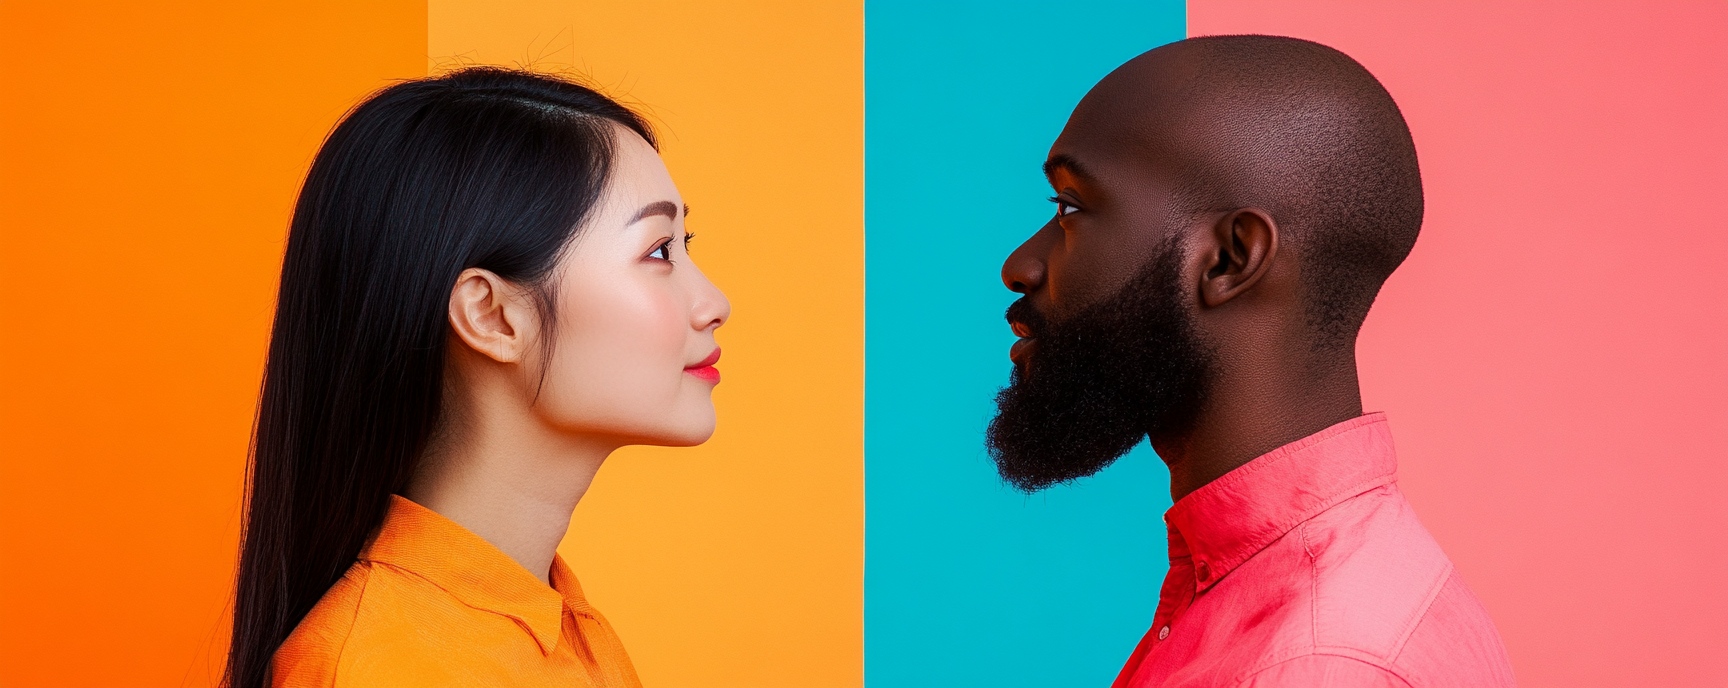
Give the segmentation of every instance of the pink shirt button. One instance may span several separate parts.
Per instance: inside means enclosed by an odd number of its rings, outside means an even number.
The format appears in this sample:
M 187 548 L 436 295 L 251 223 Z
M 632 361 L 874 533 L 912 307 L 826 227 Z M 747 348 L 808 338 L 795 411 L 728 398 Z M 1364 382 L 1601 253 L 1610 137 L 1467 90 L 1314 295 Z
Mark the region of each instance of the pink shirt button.
M 1157 638 L 1161 641 L 1167 639 L 1170 632 L 1170 628 L 1167 624 L 1159 629 L 1157 634 Z

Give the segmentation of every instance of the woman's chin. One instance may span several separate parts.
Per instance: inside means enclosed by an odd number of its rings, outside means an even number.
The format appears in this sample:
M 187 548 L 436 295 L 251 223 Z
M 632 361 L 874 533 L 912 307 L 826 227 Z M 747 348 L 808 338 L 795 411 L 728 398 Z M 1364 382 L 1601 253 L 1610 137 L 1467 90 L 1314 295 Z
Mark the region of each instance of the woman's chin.
M 683 422 L 671 424 L 667 427 L 662 427 L 639 443 L 658 446 L 677 447 L 688 447 L 700 445 L 708 441 L 716 431 L 716 419 L 711 409 L 709 412 Z
M 713 434 L 712 428 L 705 432 L 699 432 L 683 433 L 646 438 L 630 444 L 670 447 L 693 447 L 705 443 Z
M 691 428 L 689 432 L 681 435 L 674 443 L 666 446 L 697 446 L 706 442 L 715 434 L 716 424 L 711 416 L 709 421 L 697 427 Z

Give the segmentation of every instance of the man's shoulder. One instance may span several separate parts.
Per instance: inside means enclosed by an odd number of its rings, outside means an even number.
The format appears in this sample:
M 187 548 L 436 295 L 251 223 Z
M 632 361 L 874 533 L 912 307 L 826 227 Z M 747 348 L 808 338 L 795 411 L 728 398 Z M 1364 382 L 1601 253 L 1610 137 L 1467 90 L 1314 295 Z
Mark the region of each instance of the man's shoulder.
M 1394 485 L 1387 485 L 1346 501 L 1302 524 L 1296 531 L 1313 565 L 1313 635 L 1315 652 L 1347 654 L 1384 667 L 1416 685 L 1466 685 L 1511 685 L 1511 674 L 1497 631 L 1482 605 L 1464 584 L 1447 556 Z
M 1268 665 L 1256 668 L 1233 683 L 1233 688 L 1286 688 L 1294 686 L 1348 686 L 1352 688 L 1412 688 L 1413 684 L 1393 670 L 1374 660 L 1342 654 L 1308 652 L 1280 659 Z
M 1345 501 L 1299 525 L 1293 534 L 1299 539 L 1312 567 L 1314 642 L 1318 648 L 1349 648 L 1388 658 L 1393 655 L 1452 573 L 1452 564 L 1394 486 L 1387 485 Z
M 1454 570 L 1417 623 L 1415 628 L 1393 659 L 1394 665 L 1400 672 L 1416 678 L 1423 685 L 1513 686 L 1515 682 L 1509 658 L 1495 626 L 1486 609 Z

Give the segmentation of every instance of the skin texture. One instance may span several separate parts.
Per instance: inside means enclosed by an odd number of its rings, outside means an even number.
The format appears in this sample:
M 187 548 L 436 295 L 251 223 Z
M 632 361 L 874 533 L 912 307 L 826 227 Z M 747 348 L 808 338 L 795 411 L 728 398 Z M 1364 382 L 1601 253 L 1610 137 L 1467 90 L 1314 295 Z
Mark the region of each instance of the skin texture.
M 714 332 L 729 318 L 730 303 L 690 260 L 685 239 L 686 206 L 655 149 L 633 133 L 616 128 L 616 154 L 607 192 L 554 269 L 555 327 L 546 328 L 532 291 L 480 268 L 463 271 L 451 291 L 445 417 L 405 496 L 480 535 L 546 582 L 558 543 L 563 539 L 576 506 L 606 458 L 619 447 L 635 444 L 691 447 L 712 435 L 716 420 L 710 393 L 718 377 L 700 369 L 719 355 Z M 541 347 L 552 345 L 549 362 Z
M 1150 435 L 1151 444 L 1170 469 L 1175 500 L 1266 452 L 1362 413 L 1352 345 L 1321 346 L 1302 281 L 1304 245 L 1282 224 L 1290 214 L 1272 211 L 1279 200 L 1275 192 L 1262 203 L 1224 204 L 1193 213 L 1179 211 L 1184 174 L 1198 162 L 1253 156 L 1261 142 L 1218 129 L 1234 115 L 1227 100 L 1189 97 L 1204 79 L 1194 43 L 1177 43 L 1142 55 L 1111 74 L 1085 97 L 1050 150 L 1046 170 L 1058 204 L 1057 214 L 1008 257 L 1001 272 L 1006 287 L 1022 295 L 1043 318 L 1059 321 L 1117 293 L 1167 245 L 1178 252 L 1180 306 L 1213 356 L 1205 395 L 1194 421 L 1183 431 Z M 1035 366 L 1037 339 L 1025 338 L 1010 353 L 1018 366 Z M 1026 337 L 1031 329 L 1015 322 L 1016 333 Z

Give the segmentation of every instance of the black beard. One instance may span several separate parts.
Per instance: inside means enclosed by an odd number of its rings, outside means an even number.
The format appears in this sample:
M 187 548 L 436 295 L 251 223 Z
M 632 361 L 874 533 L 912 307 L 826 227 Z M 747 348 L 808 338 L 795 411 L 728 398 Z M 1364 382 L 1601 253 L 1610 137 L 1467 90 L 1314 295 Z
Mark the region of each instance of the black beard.
M 1191 432 L 1206 392 L 1212 358 L 1183 309 L 1177 249 L 1167 244 L 1124 288 L 1111 297 L 1059 322 L 1048 321 L 1023 298 L 1009 307 L 1007 317 L 1029 328 L 1036 347 L 1013 372 L 1010 383 L 997 394 L 998 413 L 988 426 L 986 445 L 1003 479 L 1027 493 L 1095 474 L 1131 450 L 1144 437 L 1178 437 Z

